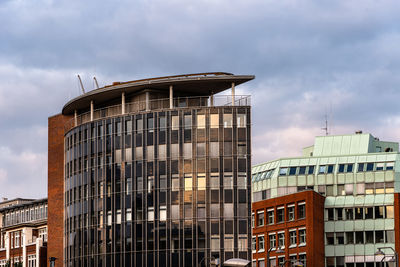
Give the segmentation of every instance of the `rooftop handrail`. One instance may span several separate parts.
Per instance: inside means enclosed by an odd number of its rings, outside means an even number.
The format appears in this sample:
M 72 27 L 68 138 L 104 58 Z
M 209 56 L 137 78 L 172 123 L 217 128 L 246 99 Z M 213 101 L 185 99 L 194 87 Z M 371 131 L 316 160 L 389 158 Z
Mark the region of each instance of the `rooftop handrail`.
M 249 106 L 251 99 L 249 95 L 236 95 L 234 98 L 234 105 L 232 105 L 232 95 L 219 95 L 217 96 L 213 96 L 212 101 L 209 96 L 185 97 L 181 97 L 173 98 L 173 103 L 174 109 L 185 108 L 232 106 Z M 159 99 L 155 99 L 149 100 L 146 104 L 146 100 L 142 101 L 129 102 L 125 104 L 125 114 L 155 111 L 169 108 L 170 103 L 168 98 L 161 98 Z M 106 118 L 122 115 L 122 104 L 116 104 L 118 105 L 109 106 L 104 108 L 96 109 L 93 112 L 93 121 Z M 72 118 L 65 123 L 64 128 L 65 132 L 67 132 L 71 129 L 84 123 L 91 122 L 91 112 L 89 111 Z

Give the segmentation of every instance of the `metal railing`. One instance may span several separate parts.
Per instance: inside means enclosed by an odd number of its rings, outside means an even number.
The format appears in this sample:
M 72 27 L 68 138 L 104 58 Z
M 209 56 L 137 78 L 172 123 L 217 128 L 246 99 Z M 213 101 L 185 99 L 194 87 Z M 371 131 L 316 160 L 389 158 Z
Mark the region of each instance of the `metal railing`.
M 220 96 L 206 97 L 201 96 L 197 97 L 183 97 L 173 98 L 173 109 L 186 108 L 206 107 L 235 106 L 250 106 L 251 102 L 250 95 L 242 96 L 238 95 L 234 96 L 234 103 L 232 103 L 232 95 L 218 95 Z M 141 101 L 129 102 L 125 104 L 125 109 L 124 114 L 136 113 L 161 110 L 169 109 L 170 105 L 170 98 L 164 98 L 162 99 L 154 99 L 147 101 Z M 93 111 L 93 121 L 105 118 L 122 115 L 122 104 L 111 106 L 105 108 L 99 109 Z M 64 127 L 65 132 L 66 132 L 75 127 L 91 121 L 91 111 L 83 113 L 67 121 Z

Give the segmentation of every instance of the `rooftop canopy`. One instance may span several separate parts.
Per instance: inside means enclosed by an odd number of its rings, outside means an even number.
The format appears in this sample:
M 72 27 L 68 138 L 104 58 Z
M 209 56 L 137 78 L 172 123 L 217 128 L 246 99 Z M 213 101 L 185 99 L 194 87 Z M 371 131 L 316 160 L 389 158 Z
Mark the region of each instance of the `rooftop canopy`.
M 144 90 L 153 90 L 164 91 L 168 94 L 170 87 L 172 85 L 174 93 L 187 96 L 207 96 L 221 92 L 232 87 L 232 83 L 238 85 L 256 78 L 254 75 L 235 75 L 230 73 L 220 72 L 214 72 L 212 73 L 206 73 L 190 74 L 153 78 L 124 82 L 115 82 L 111 85 L 96 89 L 81 95 L 71 100 L 63 107 L 62 114 L 66 115 L 73 114 L 75 110 L 87 109 L 90 105 L 91 100 L 97 105 L 98 105 L 120 97 L 122 93 L 129 94 L 134 94 Z

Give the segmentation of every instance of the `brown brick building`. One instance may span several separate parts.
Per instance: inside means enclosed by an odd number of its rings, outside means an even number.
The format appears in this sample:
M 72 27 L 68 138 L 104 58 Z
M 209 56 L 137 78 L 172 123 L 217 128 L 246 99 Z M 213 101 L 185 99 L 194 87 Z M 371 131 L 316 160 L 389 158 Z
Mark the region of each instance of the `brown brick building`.
M 269 259 L 272 266 L 280 266 L 286 261 L 287 266 L 291 266 L 288 262 L 297 260 L 308 266 L 324 266 L 324 197 L 313 191 L 310 190 L 266 200 L 256 202 L 252 204 L 252 211 L 253 233 L 252 241 L 253 259 L 253 266 L 263 267 L 267 265 L 268 256 L 267 255 L 269 249 L 270 251 Z
M 0 267 L 11 266 L 38 267 L 46 265 L 47 251 L 47 214 L 48 208 L 47 203 L 47 199 L 32 200 L 30 201 L 18 199 L 16 200 L 8 201 L 0 204 L 4 208 L 0 208 L 0 219 L 1 223 L 0 234 Z M 9 203 L 18 203 L 20 204 L 9 205 Z

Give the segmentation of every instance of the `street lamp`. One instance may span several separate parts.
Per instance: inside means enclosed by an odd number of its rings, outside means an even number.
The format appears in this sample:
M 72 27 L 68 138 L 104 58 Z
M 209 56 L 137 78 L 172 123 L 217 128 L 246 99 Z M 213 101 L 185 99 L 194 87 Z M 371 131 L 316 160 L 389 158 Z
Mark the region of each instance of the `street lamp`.
M 384 259 L 385 259 L 386 255 L 383 251 L 383 249 L 389 249 L 393 251 L 394 255 L 395 267 L 399 267 L 398 262 L 398 253 L 391 247 L 379 247 L 377 253 L 376 251 L 375 256 L 383 256 L 383 257 L 381 261 L 381 266 Z

